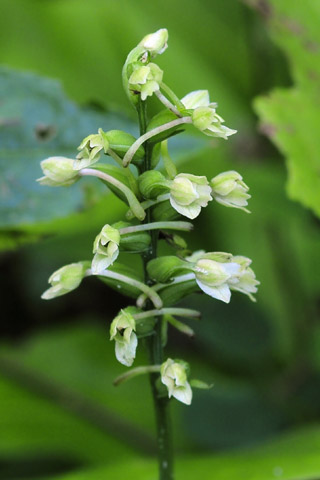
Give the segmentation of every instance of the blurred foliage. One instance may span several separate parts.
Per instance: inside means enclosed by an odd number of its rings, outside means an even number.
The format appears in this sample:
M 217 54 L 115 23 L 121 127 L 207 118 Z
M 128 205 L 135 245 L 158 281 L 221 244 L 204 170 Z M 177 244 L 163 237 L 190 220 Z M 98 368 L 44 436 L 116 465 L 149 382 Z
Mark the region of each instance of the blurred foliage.
M 295 200 L 301 201 L 303 205 L 312 209 L 320 217 L 320 163 L 319 156 L 320 142 L 318 132 L 318 126 L 320 122 L 320 35 L 318 22 L 320 15 L 320 3 L 313 0 L 307 0 L 302 6 L 301 2 L 286 0 L 280 2 L 276 0 L 269 0 L 268 23 L 272 37 L 289 59 L 294 85 L 291 89 L 276 89 L 267 97 L 261 97 L 255 100 L 255 108 L 261 119 L 261 129 L 277 146 L 286 158 L 289 176 L 287 189 L 290 197 Z M 259 1 L 253 0 L 254 4 L 258 5 Z
M 197 221 L 195 231 L 186 238 L 191 249 L 199 248 L 198 237 L 206 250 L 229 251 L 253 257 L 253 267 L 261 283 L 256 305 L 235 294 L 230 305 L 213 302 L 200 295 L 193 295 L 187 305 L 203 312 L 202 321 L 191 324 L 197 338 L 188 340 L 171 331 L 167 353 L 190 360 L 193 376 L 215 384 L 210 392 L 196 392 L 191 408 L 172 403 L 176 446 L 180 456 L 177 467 L 179 478 L 214 478 L 224 480 L 314 479 L 320 477 L 319 443 L 320 367 L 319 289 L 320 241 L 319 225 L 310 212 L 287 199 L 285 192 L 286 173 L 279 153 L 256 129 L 256 119 L 251 104 L 260 115 L 265 132 L 285 156 L 290 173 L 289 194 L 318 213 L 319 199 L 317 155 L 318 91 L 316 75 L 320 68 L 318 45 L 319 6 L 316 0 L 301 1 L 215 0 L 187 1 L 73 0 L 1 0 L 0 63 L 8 65 L 0 71 L 1 264 L 3 275 L 1 282 L 3 321 L 0 329 L 4 337 L 0 351 L 0 479 L 20 479 L 149 478 L 155 475 L 155 464 L 146 458 L 153 450 L 153 415 L 148 383 L 144 377 L 114 389 L 112 379 L 124 370 L 114 359 L 113 347 L 108 340 L 108 324 L 126 300 L 95 279 L 87 279 L 77 292 L 48 303 L 39 300 L 51 272 L 68 262 L 92 257 L 92 240 L 104 223 L 112 223 L 125 213 L 127 207 L 96 182 L 79 183 L 68 189 L 40 187 L 33 181 L 42 174 L 38 162 L 48 155 L 74 155 L 82 138 L 98 128 L 124 128 L 135 134 L 133 114 L 121 88 L 121 68 L 129 49 L 146 33 L 161 27 L 169 28 L 170 47 L 160 60 L 167 81 L 181 96 L 191 89 L 208 88 L 228 124 L 240 132 L 228 142 L 208 141 L 185 134 L 170 140 L 170 150 L 179 167 L 196 174 L 207 174 L 208 179 L 226 169 L 238 169 L 251 189 L 250 215 L 211 203 Z M 139 270 L 137 259 L 127 254 L 120 261 Z M 58 82 L 43 76 L 61 79 L 66 95 Z M 162 241 L 160 251 L 172 252 Z M 155 112 L 159 105 L 153 100 L 150 108 Z M 147 362 L 140 350 L 138 362 Z M 19 68 L 38 73 L 16 72 Z M 270 98 L 260 96 L 271 90 Z M 76 470 L 84 473 L 61 474 Z

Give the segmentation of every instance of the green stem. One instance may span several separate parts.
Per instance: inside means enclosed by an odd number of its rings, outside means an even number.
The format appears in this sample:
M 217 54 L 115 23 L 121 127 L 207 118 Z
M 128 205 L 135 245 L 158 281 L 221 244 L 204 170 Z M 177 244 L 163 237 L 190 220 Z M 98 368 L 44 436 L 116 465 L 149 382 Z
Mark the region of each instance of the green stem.
M 167 314 L 170 315 L 174 315 L 189 318 L 198 318 L 202 315 L 199 311 L 185 308 L 173 308 L 169 307 L 171 308 L 163 308 L 159 310 L 150 310 L 135 314 L 133 316 L 135 320 L 139 320 L 150 317 L 154 316 L 158 316 Z
M 178 118 L 167 123 L 159 126 L 153 129 L 139 137 L 131 146 L 126 153 L 123 159 L 123 166 L 127 168 L 132 159 L 137 151 L 141 145 L 160 133 L 180 125 L 185 124 L 191 124 L 193 119 L 189 116 L 185 116 L 187 117 Z
M 79 171 L 79 176 L 94 176 L 99 178 L 112 185 L 118 189 L 124 194 L 133 213 L 139 220 L 143 220 L 146 214 L 143 208 L 134 194 L 128 187 L 121 182 L 110 175 L 102 171 L 90 168 L 86 168 Z
M 166 397 L 160 397 L 158 391 L 159 373 L 150 373 L 150 382 L 154 402 L 156 421 L 159 470 L 159 480 L 173 480 L 173 456 L 171 426 L 168 407 L 169 399 Z M 150 364 L 155 366 L 161 365 L 163 361 L 162 330 L 162 317 L 158 315 L 155 327 L 155 334 L 146 339 L 150 360 Z M 149 170 L 151 165 L 151 149 L 148 143 L 148 139 L 152 137 L 155 133 L 150 132 L 146 135 L 146 127 L 147 123 L 146 116 L 146 102 L 140 102 L 138 110 L 140 131 L 142 142 L 146 142 L 145 148 L 144 171 Z M 155 230 L 151 230 L 151 244 L 147 252 L 142 255 L 145 283 L 150 286 L 153 284 L 147 272 L 147 265 L 150 260 L 156 257 L 157 253 L 157 248 L 158 232 Z M 148 208 L 144 223 L 151 223 L 151 212 Z M 134 150 L 137 145 L 134 146 L 128 157 L 130 163 L 130 154 L 134 154 Z M 146 309 L 150 309 L 150 302 L 147 302 Z M 181 121 L 183 119 L 176 119 Z
M 152 302 L 156 308 L 162 308 L 162 301 L 158 294 L 151 288 L 143 283 L 139 281 L 125 275 L 114 272 L 110 270 L 106 270 L 95 275 L 101 276 L 119 281 L 128 285 L 130 285 L 138 289 L 144 293 Z M 94 275 L 90 269 L 86 271 L 86 276 Z
M 189 222 L 179 221 L 162 221 L 156 222 L 147 223 L 140 225 L 121 228 L 119 229 L 119 233 L 122 234 L 134 233 L 136 232 L 153 230 L 162 229 L 171 229 L 181 231 L 191 231 L 194 225 Z

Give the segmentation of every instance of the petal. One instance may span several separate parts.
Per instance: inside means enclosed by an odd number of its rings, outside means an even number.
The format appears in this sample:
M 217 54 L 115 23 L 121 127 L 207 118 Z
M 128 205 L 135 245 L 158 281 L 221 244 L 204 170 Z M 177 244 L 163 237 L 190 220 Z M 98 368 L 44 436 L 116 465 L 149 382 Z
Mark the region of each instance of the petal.
M 181 206 L 173 200 L 171 196 L 170 197 L 170 201 L 171 205 L 176 211 L 182 215 L 188 217 L 186 218 L 192 219 L 196 218 L 200 213 L 202 208 L 198 205 Z
M 226 303 L 230 303 L 231 294 L 230 287 L 226 284 L 224 284 L 218 287 L 210 287 L 206 285 L 201 282 L 196 278 L 196 281 L 201 290 L 202 290 L 208 295 L 212 297 L 222 301 Z
M 188 382 L 187 381 L 183 387 L 176 387 L 173 392 L 173 397 L 177 399 L 179 401 L 187 405 L 190 405 L 192 400 L 192 390 Z

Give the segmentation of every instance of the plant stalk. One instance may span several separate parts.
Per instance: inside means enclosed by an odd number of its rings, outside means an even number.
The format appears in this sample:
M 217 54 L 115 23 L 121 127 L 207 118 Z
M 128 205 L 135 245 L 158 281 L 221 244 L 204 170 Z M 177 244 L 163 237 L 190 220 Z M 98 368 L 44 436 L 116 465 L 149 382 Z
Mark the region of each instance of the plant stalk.
M 160 380 L 159 373 L 150 373 L 150 381 L 154 404 L 156 421 L 157 439 L 159 474 L 159 480 L 173 480 L 173 455 L 172 440 L 171 423 L 169 413 L 169 399 L 159 395 L 158 386 Z M 147 338 L 146 341 L 151 365 L 161 365 L 163 361 L 162 328 L 162 317 L 158 315 L 155 330 L 155 334 Z M 154 230 L 150 231 L 151 239 L 150 249 L 142 255 L 144 274 L 145 285 L 152 286 L 153 283 L 148 274 L 147 269 L 147 263 L 157 255 L 157 250 L 158 232 Z M 140 135 L 145 135 L 147 122 L 146 111 L 146 102 L 139 101 L 138 112 L 140 131 Z M 144 172 L 150 169 L 151 157 L 152 151 L 147 139 L 145 146 Z M 151 223 L 151 212 L 148 208 L 144 223 Z M 150 302 L 147 302 L 145 308 L 150 310 Z

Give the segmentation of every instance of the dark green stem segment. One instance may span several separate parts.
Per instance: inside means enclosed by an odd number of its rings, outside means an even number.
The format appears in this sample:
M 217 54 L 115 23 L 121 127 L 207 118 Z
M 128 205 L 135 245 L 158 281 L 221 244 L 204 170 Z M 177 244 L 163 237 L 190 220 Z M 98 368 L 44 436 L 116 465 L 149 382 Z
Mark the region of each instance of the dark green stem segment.
M 160 378 L 158 373 L 151 373 L 150 378 L 151 387 L 154 403 L 156 420 L 159 469 L 159 480 L 173 480 L 173 454 L 172 441 L 171 422 L 169 416 L 169 399 L 160 395 L 158 387 Z M 163 362 L 162 329 L 162 318 L 158 317 L 155 329 L 155 335 L 148 337 L 147 341 L 150 363 L 157 366 Z M 149 249 L 142 256 L 144 271 L 145 283 L 150 286 L 154 282 L 149 278 L 146 266 L 149 261 L 157 256 L 157 251 L 158 231 L 150 230 L 151 240 L 151 244 Z M 147 119 L 146 110 L 146 102 L 140 101 L 137 108 L 139 120 L 140 136 L 146 132 Z M 152 152 L 149 144 L 146 141 L 145 148 L 146 153 L 144 161 L 143 171 L 150 170 L 151 156 Z M 144 223 L 151 223 L 151 211 L 149 208 Z M 149 301 L 145 308 L 150 308 Z

